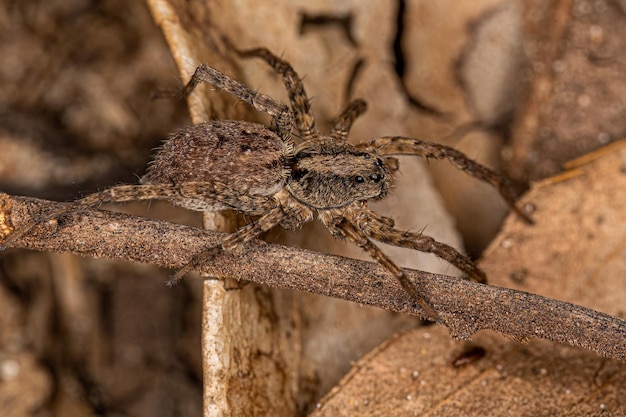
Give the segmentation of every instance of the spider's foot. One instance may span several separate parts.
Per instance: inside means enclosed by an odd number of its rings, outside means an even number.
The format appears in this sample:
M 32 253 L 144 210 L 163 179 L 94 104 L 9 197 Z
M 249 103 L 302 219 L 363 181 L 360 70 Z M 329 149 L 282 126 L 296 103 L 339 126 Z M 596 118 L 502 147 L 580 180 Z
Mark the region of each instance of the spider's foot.
M 169 278 L 165 283 L 167 287 L 171 288 L 177 285 L 179 281 L 179 279 L 177 279 L 173 276 Z
M 529 225 L 534 225 L 535 223 L 534 219 L 522 208 L 521 208 L 516 204 L 512 206 L 513 211 L 526 223 Z
M 185 267 L 173 275 L 166 281 L 166 285 L 171 288 L 172 287 L 176 286 L 182 279 L 187 271 L 187 268 Z
M 485 272 L 480 269 L 476 267 L 469 271 L 465 271 L 465 273 L 463 273 L 462 278 L 471 281 L 476 282 L 482 284 L 487 284 L 487 278 Z

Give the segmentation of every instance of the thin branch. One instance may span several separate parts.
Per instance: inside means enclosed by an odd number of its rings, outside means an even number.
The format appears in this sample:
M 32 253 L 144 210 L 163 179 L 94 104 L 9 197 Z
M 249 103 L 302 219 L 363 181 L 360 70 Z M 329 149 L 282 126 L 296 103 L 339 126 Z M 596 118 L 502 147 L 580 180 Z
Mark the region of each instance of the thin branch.
M 406 269 L 407 275 L 420 287 L 432 306 L 436 309 L 454 337 L 467 338 L 480 329 L 491 329 L 520 341 L 536 337 L 584 348 L 605 356 L 626 361 L 626 321 L 580 306 L 510 289 L 479 284 L 451 277 Z M 402 289 L 395 279 L 389 276 L 377 264 L 256 241 L 245 245 L 239 253 L 225 253 L 218 256 L 210 263 L 202 267 L 203 271 L 215 276 L 247 280 L 270 286 L 305 291 L 419 316 L 424 312 Z M 169 223 L 100 210 L 86 210 L 65 215 L 56 222 L 41 224 L 16 242 L 16 247 L 57 252 L 70 252 L 97 258 L 102 257 L 137 261 L 177 269 L 185 265 L 192 257 L 221 242 L 225 234 Z M 0 232 L 4 236 L 39 213 L 57 209 L 61 203 L 0 194 Z

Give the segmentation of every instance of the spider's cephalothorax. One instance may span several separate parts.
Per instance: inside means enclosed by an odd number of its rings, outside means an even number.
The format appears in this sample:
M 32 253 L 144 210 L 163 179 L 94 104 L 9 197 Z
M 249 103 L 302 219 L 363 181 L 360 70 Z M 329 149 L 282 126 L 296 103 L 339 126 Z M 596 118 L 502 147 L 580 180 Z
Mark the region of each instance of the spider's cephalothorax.
M 381 158 L 374 154 L 360 150 L 344 142 L 338 142 L 331 138 L 324 138 L 316 141 L 316 146 L 310 146 L 306 143 L 298 148 L 291 169 L 291 174 L 286 186 L 291 195 L 300 202 L 314 209 L 326 209 L 343 207 L 355 201 L 364 201 L 383 198 L 388 191 L 390 178 L 388 169 Z
M 392 219 L 380 216 L 368 208 L 367 202 L 385 197 L 390 186 L 392 172 L 397 169 L 397 161 L 392 156 L 402 154 L 448 160 L 460 169 L 496 187 L 507 202 L 521 217 L 530 222 L 526 214 L 516 207 L 513 193 L 505 179 L 456 150 L 447 146 L 415 139 L 394 136 L 378 138 L 353 146 L 346 142 L 351 125 L 366 107 L 362 100 L 352 101 L 334 123 L 329 136 L 319 136 L 302 82 L 291 66 L 264 48 L 236 52 L 243 57 L 257 57 L 266 61 L 282 78 L 289 95 L 291 108 L 252 90 L 212 68 L 200 65 L 183 91 L 188 96 L 200 82 L 207 82 L 234 95 L 272 117 L 272 128 L 243 121 L 210 121 L 187 127 L 170 137 L 159 150 L 139 185 L 116 186 L 73 202 L 55 212 L 44 215 L 13 233 L 0 246 L 0 250 L 9 246 L 36 224 L 72 211 L 105 203 L 134 200 L 163 199 L 192 210 L 211 211 L 229 209 L 245 214 L 259 217 L 222 241 L 222 249 L 230 250 L 277 225 L 295 230 L 317 216 L 334 237 L 350 239 L 398 279 L 402 286 L 422 308 L 425 316 L 435 320 L 439 316 L 400 268 L 374 244 L 372 240 L 431 253 L 449 262 L 480 283 L 485 281 L 484 273 L 468 258 L 453 248 L 422 234 L 394 229 Z M 170 282 L 175 282 L 191 269 L 207 261 L 216 254 L 216 250 L 208 250 L 174 275 Z M 292 128 L 302 140 L 296 147 L 291 141 Z

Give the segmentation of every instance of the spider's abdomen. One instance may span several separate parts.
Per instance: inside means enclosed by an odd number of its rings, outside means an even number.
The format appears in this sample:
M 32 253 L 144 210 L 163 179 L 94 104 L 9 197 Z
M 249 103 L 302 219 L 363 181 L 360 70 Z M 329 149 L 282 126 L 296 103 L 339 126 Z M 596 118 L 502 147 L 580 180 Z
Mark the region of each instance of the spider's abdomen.
M 210 121 L 190 126 L 172 135 L 157 152 L 146 173 L 140 181 L 144 184 L 180 184 L 194 182 L 209 183 L 228 187 L 229 199 L 219 202 L 210 195 L 182 197 L 174 200 L 175 204 L 194 210 L 220 210 L 228 208 L 240 211 L 249 212 L 237 202 L 252 197 L 270 197 L 283 188 L 289 175 L 286 151 L 288 147 L 279 136 L 264 126 L 242 121 Z
M 374 154 L 357 149 L 346 143 L 337 143 L 335 139 L 329 139 L 326 143 L 319 142 L 298 150 L 291 168 L 291 175 L 287 184 L 287 190 L 299 201 L 311 207 L 319 209 L 327 209 L 345 206 L 355 201 L 363 201 L 385 197 L 389 187 L 390 173 L 383 161 Z

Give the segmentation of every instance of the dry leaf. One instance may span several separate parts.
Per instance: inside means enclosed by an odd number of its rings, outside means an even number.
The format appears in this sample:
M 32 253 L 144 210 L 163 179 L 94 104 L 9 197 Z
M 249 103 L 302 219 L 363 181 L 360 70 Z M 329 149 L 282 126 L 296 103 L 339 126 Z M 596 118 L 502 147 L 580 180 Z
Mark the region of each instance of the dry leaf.
M 626 317 L 626 209 L 626 195 L 622 192 L 626 187 L 626 139 L 584 157 L 580 164 L 575 161 L 569 163 L 571 170 L 535 184 L 523 201 L 536 208 L 535 217 L 537 224 L 531 228 L 521 228 L 513 222 L 508 222 L 504 229 L 486 252 L 482 265 L 490 276 L 495 277 L 494 284 L 523 290 L 582 305 L 620 317 Z
M 589 416 L 594 415 L 623 416 L 626 408 L 626 399 L 623 395 L 626 384 L 626 370 L 623 362 L 608 360 L 587 352 L 543 341 L 532 341 L 525 346 L 491 333 L 480 333 L 470 343 L 451 340 L 442 327 L 420 329 L 394 337 L 357 362 L 352 370 L 333 391 L 320 402 L 319 409 L 310 416 L 370 416 L 403 415 L 436 417 L 513 415 L 518 416 Z
M 563 163 L 623 137 L 626 127 L 626 82 L 624 76 L 626 57 L 626 9 L 623 2 L 595 2 L 562 0 L 533 0 L 521 2 L 524 34 L 524 48 L 528 59 L 526 75 L 529 81 L 528 92 L 523 102 L 512 133 L 510 171 L 511 175 L 522 181 L 535 180 L 558 173 Z

